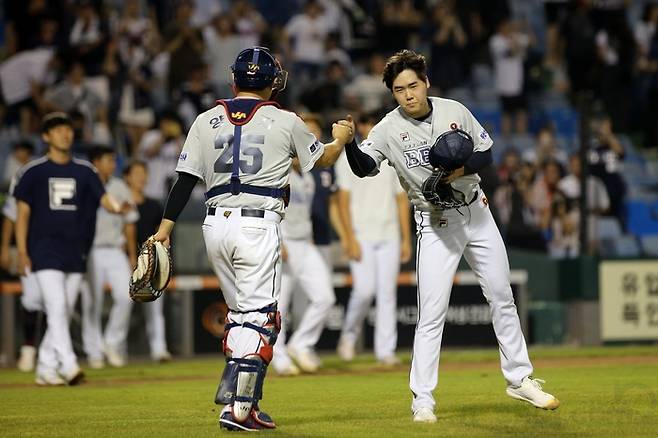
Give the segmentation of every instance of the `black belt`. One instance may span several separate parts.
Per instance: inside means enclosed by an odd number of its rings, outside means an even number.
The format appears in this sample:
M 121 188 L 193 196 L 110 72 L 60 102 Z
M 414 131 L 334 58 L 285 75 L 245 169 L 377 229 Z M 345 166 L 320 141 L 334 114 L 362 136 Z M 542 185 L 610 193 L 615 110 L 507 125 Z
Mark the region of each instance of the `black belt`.
M 241 216 L 245 217 L 249 217 L 264 218 L 265 214 L 265 210 L 259 209 L 254 209 L 242 208 L 241 211 Z M 216 207 L 209 207 L 207 213 L 207 215 L 214 216 L 216 213 Z

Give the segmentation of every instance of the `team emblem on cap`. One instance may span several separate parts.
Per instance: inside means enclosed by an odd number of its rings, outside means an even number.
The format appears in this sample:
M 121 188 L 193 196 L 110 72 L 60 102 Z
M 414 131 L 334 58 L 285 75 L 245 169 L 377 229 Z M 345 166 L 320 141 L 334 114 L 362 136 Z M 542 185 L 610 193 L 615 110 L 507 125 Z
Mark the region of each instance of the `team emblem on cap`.
M 260 70 L 260 66 L 258 64 L 252 63 L 248 63 L 248 65 L 247 70 L 248 68 L 247 74 L 251 75 L 255 74 Z

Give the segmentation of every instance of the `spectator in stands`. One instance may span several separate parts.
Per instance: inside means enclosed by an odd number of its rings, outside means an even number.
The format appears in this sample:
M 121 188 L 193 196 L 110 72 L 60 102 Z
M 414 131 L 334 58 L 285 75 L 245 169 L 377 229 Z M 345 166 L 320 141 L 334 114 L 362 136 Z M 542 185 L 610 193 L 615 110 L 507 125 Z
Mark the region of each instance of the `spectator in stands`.
M 325 43 L 332 26 L 322 13 L 322 8 L 317 0 L 308 0 L 304 6 L 303 12 L 292 17 L 285 27 L 285 44 L 287 48 L 287 57 L 294 61 L 294 73 L 295 81 L 306 83 L 318 77 L 325 60 Z
M 211 22 L 213 18 L 222 12 L 223 8 L 223 4 L 227 3 L 220 0 L 192 0 L 194 7 L 194 11 L 191 18 L 191 24 L 196 28 L 203 28 Z
M 560 36 L 560 30 L 569 12 L 568 8 L 569 6 L 570 0 L 543 0 L 546 26 L 546 47 L 545 54 L 546 60 L 559 58 L 561 57 Z
M 342 111 L 343 105 L 344 90 L 347 82 L 345 70 L 341 63 L 337 61 L 330 61 L 326 67 L 323 79 L 309 86 L 300 96 L 300 102 L 308 111 L 322 114 L 326 119 L 330 120 L 334 119 L 332 114 L 336 112 L 345 113 Z
M 415 46 L 418 32 L 423 21 L 423 13 L 416 6 L 413 0 L 383 0 L 379 2 L 380 12 L 378 17 L 378 31 L 377 46 L 379 50 L 386 52 L 392 52 Z
M 551 209 L 549 227 L 546 234 L 548 237 L 548 251 L 550 256 L 554 258 L 573 258 L 578 256 L 580 252 L 579 231 L 579 226 L 580 214 L 578 209 L 573 207 L 572 203 L 558 190 L 554 195 L 551 201 Z
M 523 159 L 526 161 L 530 161 L 539 166 L 547 160 L 550 159 L 558 161 L 563 166 L 567 164 L 568 157 L 566 152 L 558 147 L 554 131 L 550 126 L 544 126 L 538 131 L 536 138 L 536 148 L 523 151 Z
M 385 110 L 390 104 L 390 92 L 381 79 L 386 62 L 386 58 L 380 53 L 373 53 L 368 60 L 368 67 L 366 72 L 358 75 L 345 87 L 345 98 L 350 101 L 355 103 L 354 107 L 359 108 L 366 113 Z
M 62 26 L 66 9 L 64 0 L 52 0 L 48 1 L 40 0 L 28 0 L 24 1 L 9 1 L 3 2 L 6 23 L 5 34 L 5 54 L 10 56 L 17 52 L 32 49 L 41 45 L 41 41 L 36 36 L 34 30 L 41 29 L 43 35 L 44 31 L 49 32 L 45 28 L 51 25 L 44 25 L 45 22 L 55 22 L 57 25 L 57 39 L 61 39 L 62 33 Z
M 183 1 L 177 6 L 175 21 L 169 24 L 165 30 L 163 38 L 165 45 L 165 50 L 170 54 L 168 76 L 168 89 L 170 93 L 180 88 L 183 82 L 189 77 L 191 69 L 203 56 L 204 47 L 203 44 L 203 37 L 200 31 L 192 26 L 191 21 L 191 17 L 194 11 L 193 6 L 189 1 Z
M 523 64 L 530 41 L 529 36 L 519 31 L 517 25 L 509 19 L 505 19 L 499 24 L 497 32 L 490 40 L 490 48 L 493 61 L 496 90 L 500 98 L 503 112 L 502 117 L 502 135 L 508 135 L 512 133 L 523 134 L 527 132 L 527 103 L 524 88 L 524 68 Z M 511 124 L 514 118 L 514 125 Z
M 12 153 L 6 158 L 2 181 L 3 185 L 8 186 L 14 176 L 18 170 L 32 159 L 34 154 L 34 145 L 29 141 L 23 140 L 15 143 L 12 148 Z
M 175 176 L 174 170 L 185 138 L 181 120 L 175 112 L 166 112 L 160 116 L 157 128 L 151 130 L 145 133 L 140 143 L 136 156 L 147 163 L 147 169 L 149 177 L 144 191 L 145 195 L 163 203 Z
M 459 19 L 448 2 L 441 2 L 436 5 L 432 11 L 431 20 L 428 24 L 429 30 L 427 37 L 430 42 L 430 56 L 429 75 L 432 85 L 439 87 L 440 91 L 444 93 L 463 82 L 464 72 L 464 50 L 468 42 L 468 38 Z
M 590 0 L 574 0 L 562 28 L 561 33 L 564 39 L 565 55 L 572 98 L 575 103 L 582 90 L 592 90 L 594 70 L 596 63 L 596 53 L 594 41 L 596 30 L 590 17 Z
M 45 111 L 59 111 L 68 112 L 77 111 L 85 117 L 85 123 L 91 130 L 93 134 L 93 141 L 107 144 L 111 142 L 110 135 L 107 107 L 103 100 L 97 93 L 97 89 L 89 85 L 86 81 L 86 74 L 84 65 L 79 62 L 73 62 L 68 68 L 66 79 L 47 91 L 44 96 Z
M 262 36 L 267 28 L 267 24 L 260 12 L 247 0 L 233 0 L 230 12 L 236 27 L 240 40 L 240 49 L 243 49 L 261 44 Z
M 349 75 L 352 70 L 352 62 L 350 57 L 346 50 L 340 45 L 340 37 L 337 33 L 333 32 L 327 36 L 325 49 L 327 62 L 328 63 L 335 61 L 340 63 L 344 70 Z
M 634 35 L 637 48 L 637 60 L 636 69 L 633 112 L 634 120 L 637 120 L 645 135 L 645 146 L 658 146 L 658 136 L 652 134 L 656 129 L 655 116 L 658 112 L 658 107 L 654 101 L 658 96 L 655 91 L 658 86 L 658 62 L 656 42 L 656 27 L 658 23 L 658 3 L 646 3 L 641 20 L 636 23 L 634 30 Z
M 535 218 L 535 222 L 539 229 L 546 232 L 550 229 L 552 213 L 552 204 L 553 198 L 558 190 L 558 184 L 562 176 L 562 169 L 558 161 L 548 158 L 542 165 L 542 176 L 536 180 L 532 187 L 530 205 L 533 210 Z
M 173 98 L 176 103 L 177 111 L 184 123 L 184 127 L 188 130 L 198 115 L 216 105 L 216 96 L 213 88 L 207 76 L 207 65 L 197 63 L 191 71 L 188 79 L 174 95 Z
M 241 43 L 231 16 L 227 14 L 222 14 L 214 18 L 210 25 L 205 28 L 203 33 L 206 48 L 205 55 L 205 60 L 210 69 L 210 78 L 215 90 L 216 96 L 221 97 L 227 97 L 231 96 L 230 78 L 230 65 L 240 51 Z
M 624 207 L 624 200 L 626 192 L 626 186 L 622 174 L 622 162 L 625 156 L 624 147 L 612 130 L 612 124 L 611 119 L 607 116 L 603 116 L 593 120 L 592 129 L 594 136 L 591 141 L 589 156 L 589 166 L 590 174 L 599 178 L 605 186 L 610 200 L 610 209 L 606 215 L 617 217 L 623 227 L 625 222 Z

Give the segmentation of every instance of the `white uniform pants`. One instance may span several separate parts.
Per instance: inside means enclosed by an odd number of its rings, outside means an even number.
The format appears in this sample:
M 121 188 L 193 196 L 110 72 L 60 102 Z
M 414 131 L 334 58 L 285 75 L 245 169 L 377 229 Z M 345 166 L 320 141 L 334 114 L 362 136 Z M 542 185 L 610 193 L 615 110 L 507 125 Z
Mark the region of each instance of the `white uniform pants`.
M 82 273 L 65 273 L 61 271 L 48 269 L 38 271 L 34 273 L 40 289 L 46 312 L 48 326 L 39 349 L 38 357 L 37 374 L 56 371 L 64 375 L 72 373 L 78 366 L 76 355 L 73 350 L 69 327 L 69 322 L 77 299 Z
M 125 343 L 128 334 L 132 304 L 129 294 L 129 280 L 131 272 L 127 256 L 121 248 L 103 247 L 93 247 L 90 253 L 88 274 L 89 282 L 89 288 L 83 287 L 82 300 L 83 317 L 82 322 L 82 334 L 84 350 L 88 358 L 95 359 L 102 359 L 104 344 L 120 351 L 125 350 Z M 102 325 L 102 316 L 104 293 L 104 287 L 107 283 L 111 286 L 113 302 L 108 321 L 103 336 Z
M 160 357 L 167 352 L 165 326 L 165 322 L 163 312 L 164 297 L 151 302 L 141 304 L 145 315 L 147 335 L 149 342 L 151 357 L 155 359 Z
M 22 290 L 21 300 L 21 304 L 24 309 L 30 312 L 41 311 L 45 311 L 43 300 L 35 274 L 30 272 L 26 275 L 21 276 L 20 278 Z
M 372 241 L 359 241 L 361 249 L 361 260 L 357 262 L 349 262 L 353 280 L 353 286 L 346 312 L 345 321 L 341 337 L 355 344 L 362 330 L 364 320 L 369 312 L 373 298 L 376 296 L 374 346 L 377 359 L 383 359 L 394 355 L 397 342 L 397 320 L 396 316 L 397 284 L 400 262 L 400 240 Z
M 290 240 L 285 242 L 288 260 L 284 265 L 279 307 L 282 317 L 282 328 L 274 349 L 274 359 L 281 367 L 290 361 L 286 349 L 286 329 L 292 293 L 297 284 L 302 289 L 309 301 L 303 316 L 287 344 L 289 346 L 299 351 L 312 349 L 318 341 L 320 337 L 330 310 L 335 302 L 335 296 L 332 285 L 330 272 L 321 254 L 312 242 L 303 240 Z
M 410 381 L 410 387 L 414 396 L 412 404 L 413 412 L 422 407 L 434 408 L 435 402 L 431 392 L 437 387 L 440 349 L 444 324 L 447 313 L 452 283 L 462 254 L 478 278 L 484 295 L 490 305 L 493 327 L 499 344 L 502 372 L 508 384 L 519 385 L 523 378 L 531 374 L 533 369 L 528 354 L 509 280 L 509 266 L 505 246 L 488 207 L 488 202 L 481 193 L 479 199 L 468 207 L 460 208 L 461 214 L 455 208 L 431 217 L 429 213 L 416 212 L 415 217 L 418 231 L 417 258 L 418 292 L 418 320 L 415 333 Z
M 226 303 L 230 310 L 242 312 L 254 311 L 275 303 L 279 300 L 281 284 L 280 231 L 279 225 L 281 218 L 277 213 L 265 210 L 262 217 L 242 216 L 242 208 L 215 208 L 215 215 L 207 215 L 202 227 L 205 244 L 210 262 L 218 278 Z M 254 212 L 245 208 L 246 212 Z

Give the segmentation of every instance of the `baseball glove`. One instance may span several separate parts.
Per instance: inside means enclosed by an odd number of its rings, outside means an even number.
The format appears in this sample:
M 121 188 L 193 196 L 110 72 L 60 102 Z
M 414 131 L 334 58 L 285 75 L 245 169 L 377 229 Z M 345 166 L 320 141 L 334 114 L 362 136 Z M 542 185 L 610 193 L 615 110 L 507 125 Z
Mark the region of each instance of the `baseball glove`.
M 150 302 L 159 298 L 168 284 L 170 280 L 172 272 L 172 263 L 170 251 L 160 242 L 149 239 L 141 246 L 137 259 L 137 264 L 130 279 L 130 286 L 129 290 L 130 296 L 133 301 L 144 302 Z
M 467 205 L 465 197 L 461 192 L 454 190 L 450 184 L 441 182 L 441 179 L 451 174 L 442 167 L 437 167 L 433 172 L 423 183 L 421 188 L 423 195 L 428 202 L 445 210 L 449 209 L 462 207 Z

